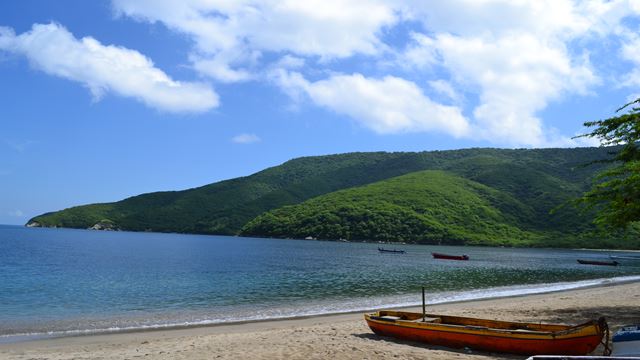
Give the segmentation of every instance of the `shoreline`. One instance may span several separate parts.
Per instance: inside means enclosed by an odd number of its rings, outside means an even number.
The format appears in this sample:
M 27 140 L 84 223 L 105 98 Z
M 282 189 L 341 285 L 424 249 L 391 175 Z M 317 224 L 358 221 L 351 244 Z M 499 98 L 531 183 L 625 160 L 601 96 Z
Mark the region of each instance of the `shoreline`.
M 416 245 L 423 246 L 442 246 L 440 244 L 412 243 L 388 241 L 390 242 L 359 240 L 350 240 L 344 241 L 340 239 L 312 239 L 292 238 L 270 237 L 248 236 L 201 233 L 144 231 L 124 230 L 100 230 L 88 228 L 80 228 L 49 226 L 33 226 L 9 224 L 0 224 L 0 226 L 29 229 L 43 229 L 66 230 L 98 232 L 111 232 L 141 234 L 178 235 L 201 236 L 219 236 L 281 240 L 304 241 L 340 242 L 351 243 L 361 243 L 383 245 L 408 245 L 412 246 Z M 629 252 L 640 253 L 640 248 L 620 248 L 616 249 L 596 248 L 555 247 L 519 246 L 506 246 L 507 248 L 524 249 L 570 250 L 578 250 L 600 252 Z M 470 247 L 477 247 L 481 248 L 494 247 L 506 247 L 498 245 L 442 245 L 443 246 Z
M 238 326 L 274 322 L 301 321 L 327 317 L 358 314 L 391 308 L 400 309 L 414 309 L 421 304 L 417 302 L 409 304 L 400 304 L 314 314 L 298 315 L 256 319 L 221 321 L 217 322 L 213 320 L 200 323 L 170 324 L 162 324 L 124 328 L 117 328 L 68 330 L 0 335 L 0 345 L 50 340 L 64 339 L 68 338 L 153 332 L 172 331 L 214 327 Z M 452 299 L 445 297 L 437 300 L 432 298 L 427 300 L 427 306 L 451 305 L 485 301 L 499 300 L 539 295 L 551 294 L 570 291 L 620 285 L 632 283 L 640 283 L 640 275 L 636 276 L 629 276 L 583 280 L 572 282 L 566 282 L 520 285 L 469 290 L 466 292 L 482 294 L 478 297 L 464 298 L 459 296 Z M 464 291 L 455 291 L 460 294 Z M 483 296 L 486 291 L 489 295 Z M 420 298 L 418 293 L 415 298 Z M 435 293 L 441 295 L 446 293 Z
M 204 359 L 201 352 L 191 352 L 197 343 L 217 346 L 222 352 L 222 358 L 237 358 L 246 351 L 252 353 L 246 357 L 271 359 L 282 358 L 275 355 L 292 351 L 290 358 L 309 358 L 307 343 L 322 346 L 327 342 L 332 343 L 339 338 L 346 343 L 333 343 L 340 347 L 348 346 L 340 354 L 340 358 L 362 358 L 360 351 L 365 351 L 370 358 L 393 358 L 385 354 L 376 356 L 378 342 L 393 349 L 392 353 L 403 357 L 426 351 L 437 359 L 467 359 L 465 352 L 429 348 L 419 344 L 409 344 L 375 336 L 366 326 L 361 315 L 368 311 L 359 311 L 354 313 L 321 315 L 300 318 L 257 321 L 229 324 L 221 324 L 174 329 L 160 329 L 40 339 L 13 343 L 0 344 L 0 357 L 11 359 L 42 357 L 53 359 L 66 359 L 76 357 L 80 351 L 89 357 L 124 358 L 128 354 L 137 354 L 141 348 L 152 344 L 155 354 L 147 353 L 152 358 L 175 358 L 177 351 L 191 354 L 181 359 Z M 605 285 L 546 293 L 477 300 L 470 300 L 428 306 L 429 312 L 515 321 L 530 321 L 580 323 L 586 317 L 595 318 L 599 315 L 606 315 L 612 330 L 630 321 L 640 323 L 640 314 L 637 310 L 640 302 L 640 280 Z M 487 355 L 473 352 L 468 358 Z M 261 348 L 255 350 L 253 342 L 262 343 Z M 405 308 L 422 311 L 415 306 Z M 241 346 L 237 350 L 230 346 Z M 500 358 L 510 358 L 507 354 Z
M 586 251 L 603 252 L 627 252 L 640 253 L 640 249 L 602 249 L 584 248 L 577 248 L 571 250 L 582 250 Z

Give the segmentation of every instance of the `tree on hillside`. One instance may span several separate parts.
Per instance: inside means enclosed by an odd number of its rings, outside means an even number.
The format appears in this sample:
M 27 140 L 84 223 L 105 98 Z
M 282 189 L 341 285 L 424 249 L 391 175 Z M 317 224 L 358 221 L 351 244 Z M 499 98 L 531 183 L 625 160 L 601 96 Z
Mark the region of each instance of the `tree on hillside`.
M 611 159 L 600 161 L 613 164 L 612 166 L 598 175 L 596 184 L 577 201 L 580 205 L 585 205 L 587 209 L 593 209 L 597 211 L 595 223 L 602 226 L 624 228 L 636 221 L 640 221 L 640 151 L 639 146 L 640 134 L 640 98 L 619 108 L 616 113 L 628 108 L 628 113 L 604 120 L 585 122 L 585 127 L 594 128 L 592 132 L 579 136 L 598 139 L 603 147 L 617 145 L 621 146 Z

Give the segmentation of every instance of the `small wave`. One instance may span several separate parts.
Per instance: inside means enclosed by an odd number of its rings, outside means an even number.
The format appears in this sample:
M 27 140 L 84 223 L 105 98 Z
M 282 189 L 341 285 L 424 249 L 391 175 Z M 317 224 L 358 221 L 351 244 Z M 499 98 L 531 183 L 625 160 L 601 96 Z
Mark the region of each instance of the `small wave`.
M 228 318 L 206 319 L 194 321 L 175 322 L 148 324 L 137 324 L 129 326 L 118 326 L 95 329 L 80 329 L 17 333 L 0 335 L 0 343 L 10 343 L 48 338 L 140 331 L 195 327 L 200 326 L 301 318 L 305 317 L 368 311 L 383 308 L 393 308 L 412 307 L 420 305 L 416 300 L 417 294 L 408 294 L 395 296 L 353 299 L 330 303 L 318 303 L 303 307 L 285 308 L 275 308 L 264 311 L 259 314 L 247 315 L 237 314 Z M 594 279 L 578 281 L 508 286 L 471 290 L 434 293 L 428 294 L 427 304 L 432 305 L 475 300 L 479 300 L 546 293 L 640 281 L 640 276 L 626 276 L 622 277 Z
M 640 276 L 626 276 L 622 277 L 594 279 L 571 282 L 548 283 L 540 284 L 520 285 L 504 287 L 498 287 L 483 289 L 466 291 L 462 293 L 458 292 L 450 294 L 441 294 L 428 303 L 433 304 L 437 304 L 464 301 L 485 299 L 498 298 L 555 292 L 608 285 L 640 281 Z

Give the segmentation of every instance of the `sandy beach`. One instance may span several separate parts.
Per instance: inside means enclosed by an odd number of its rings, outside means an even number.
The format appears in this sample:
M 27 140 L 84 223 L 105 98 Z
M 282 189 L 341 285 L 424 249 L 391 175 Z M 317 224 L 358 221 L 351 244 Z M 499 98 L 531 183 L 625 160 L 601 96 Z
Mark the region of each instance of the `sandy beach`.
M 484 353 L 466 350 L 457 350 L 399 341 L 374 335 L 365 324 L 361 314 L 343 314 L 291 320 L 261 322 L 182 329 L 72 337 L 42 340 L 0 345 L 0 358 L 5 359 L 408 359 L 413 358 L 436 359 L 519 359 L 523 356 Z M 636 282 L 553 293 L 429 306 L 429 312 L 519 321 L 579 323 L 588 319 L 606 316 L 612 331 L 625 324 L 640 323 L 640 283 Z

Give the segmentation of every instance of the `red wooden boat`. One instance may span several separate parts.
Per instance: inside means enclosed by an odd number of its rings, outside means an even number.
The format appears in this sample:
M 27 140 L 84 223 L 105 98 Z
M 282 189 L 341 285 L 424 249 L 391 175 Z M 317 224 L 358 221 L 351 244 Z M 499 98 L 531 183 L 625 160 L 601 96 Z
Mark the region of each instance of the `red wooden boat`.
M 545 354 L 564 355 L 584 355 L 593 351 L 600 343 L 608 327 L 603 317 L 597 321 L 591 321 L 575 326 L 567 325 L 511 322 L 429 314 L 393 311 L 380 311 L 370 314 L 365 314 L 365 319 L 371 329 L 378 335 L 389 336 L 405 340 L 417 341 L 429 344 L 454 348 L 468 348 L 492 352 L 499 352 L 529 355 Z
M 469 257 L 466 255 L 449 255 L 440 253 L 432 252 L 432 254 L 433 258 L 438 259 L 457 260 L 469 260 Z
M 578 259 L 577 262 L 581 264 L 588 265 L 595 265 L 612 266 L 616 266 L 620 264 L 616 261 L 604 261 L 588 260 L 584 260 Z

